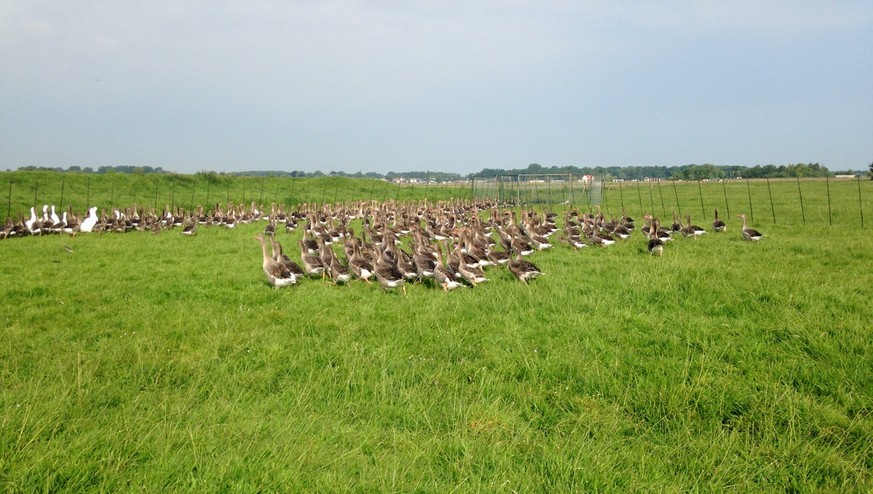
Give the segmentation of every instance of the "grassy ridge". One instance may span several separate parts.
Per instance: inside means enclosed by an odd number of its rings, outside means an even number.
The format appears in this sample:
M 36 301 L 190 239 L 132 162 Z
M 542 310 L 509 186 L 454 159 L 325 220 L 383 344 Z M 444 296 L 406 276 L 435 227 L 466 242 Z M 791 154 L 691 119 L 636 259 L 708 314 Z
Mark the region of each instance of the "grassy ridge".
M 103 208 L 125 208 L 134 205 L 147 208 L 181 207 L 187 209 L 200 205 L 210 208 L 216 203 L 248 204 L 252 202 L 268 205 L 273 202 L 296 206 L 305 203 L 329 203 L 366 200 L 433 201 L 470 196 L 470 188 L 447 185 L 426 185 L 395 184 L 379 180 L 338 177 L 300 178 L 270 177 L 256 177 L 156 174 L 151 175 L 62 173 L 44 172 L 0 172 L 0 213 L 4 219 L 8 215 L 28 214 L 32 205 L 53 204 L 65 208 L 69 205 L 75 210 L 84 212 L 93 205 Z
M 490 270 L 490 283 L 446 294 L 426 286 L 409 286 L 408 297 L 359 282 L 339 287 L 308 279 L 293 289 L 271 290 L 263 278 L 255 235 L 261 225 L 242 225 L 232 231 L 212 227 L 189 239 L 173 233 L 32 237 L 0 242 L 4 337 L 0 352 L 2 426 L 0 430 L 0 483 L 6 491 L 158 490 L 183 491 L 578 491 L 798 490 L 869 491 L 873 486 L 873 363 L 869 271 L 873 256 L 871 235 L 834 227 L 817 236 L 781 223 L 762 228 L 769 237 L 757 245 L 740 241 L 737 219 L 729 217 L 730 233 L 673 242 L 660 260 L 647 255 L 641 235 L 612 247 L 574 252 L 563 245 L 532 258 L 547 274 L 528 286 L 513 281 L 507 270 Z M 297 236 L 279 236 L 290 247 Z

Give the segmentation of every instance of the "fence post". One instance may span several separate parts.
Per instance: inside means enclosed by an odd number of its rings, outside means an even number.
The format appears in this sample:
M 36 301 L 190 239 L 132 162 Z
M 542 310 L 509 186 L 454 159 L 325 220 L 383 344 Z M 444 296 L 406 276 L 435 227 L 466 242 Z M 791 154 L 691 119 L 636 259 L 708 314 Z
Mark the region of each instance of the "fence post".
M 620 181 L 617 183 L 619 184 L 620 198 L 620 204 L 622 211 L 623 212 L 624 212 L 623 193 L 622 182 Z M 623 179 L 618 179 L 621 180 Z
M 726 178 L 722 178 L 723 192 L 725 201 L 725 205 L 727 210 L 728 217 L 730 217 L 730 212 L 729 205 L 726 192 L 726 186 L 725 181 L 726 183 Z
M 828 215 L 829 225 L 832 226 L 831 205 L 831 198 L 829 184 L 829 176 L 826 176 L 826 188 L 827 192 L 828 208 Z
M 641 187 L 640 182 L 637 182 L 637 187 L 639 203 L 641 209 L 640 210 L 640 216 L 641 218 L 644 214 L 644 207 L 641 192 Z M 651 213 L 654 215 L 654 212 Z M 651 187 L 650 185 L 650 189 L 651 191 Z
M 803 222 L 804 226 L 806 222 L 805 217 L 805 211 L 803 201 L 800 181 L 800 177 L 798 176 L 796 177 L 797 181 L 797 184 L 800 203 L 802 215 Z
M 39 181 L 38 178 L 35 182 L 34 191 L 34 202 L 33 200 L 34 207 L 38 207 L 38 191 Z
M 601 182 L 602 198 L 603 208 L 604 212 L 608 215 L 609 214 L 608 209 L 608 196 L 607 198 L 608 192 L 607 187 L 605 183 L 605 181 L 602 177 Z
M 573 191 L 573 175 L 568 173 L 569 198 L 569 204 L 571 208 L 575 206 Z
M 12 180 L 10 177 L 9 184 L 9 189 L 7 203 L 7 218 L 11 218 L 11 201 L 12 191 L 13 185 Z M 859 186 L 859 192 L 860 190 L 860 184 Z
M 749 205 L 750 218 L 752 223 L 754 223 L 754 217 L 753 213 L 752 200 L 750 188 L 750 181 L 747 177 L 747 189 Z
M 666 209 L 661 185 L 661 181 L 659 178 L 658 182 L 658 186 L 660 199 L 662 207 L 662 217 L 666 218 Z M 654 205 L 652 200 L 653 216 L 654 214 Z M 650 190 L 650 196 L 651 194 L 651 188 Z
M 772 192 L 770 186 L 769 178 L 766 178 L 767 183 L 768 191 L 771 207 L 771 212 L 774 225 L 776 222 L 775 213 L 775 209 L 773 203 Z
M 263 196 L 265 184 L 266 177 L 265 176 L 262 180 L 261 189 L 258 204 L 259 207 L 263 205 Z
M 654 218 L 656 215 L 654 201 L 653 190 L 653 186 L 651 181 L 650 180 L 649 185 L 651 214 Z M 659 186 L 659 194 L 660 192 L 660 181 L 658 182 Z M 663 197 L 661 193 L 661 199 L 663 205 Z M 642 206 L 642 199 L 641 201 L 641 208 Z M 663 206 L 662 209 L 663 211 Z
M 702 213 L 702 218 L 706 218 L 706 213 L 703 199 L 702 192 L 701 180 L 698 180 L 698 185 L 699 195 Z
M 64 190 L 65 188 L 65 176 L 62 176 L 61 190 L 60 195 L 60 200 L 58 205 L 60 209 L 63 209 Z
M 680 217 L 680 219 L 682 214 L 681 210 L 681 206 L 679 202 L 678 194 L 676 184 L 676 180 L 673 180 L 674 195 L 676 200 L 677 208 Z
M 427 203 L 428 198 L 429 182 L 429 171 L 426 171 L 425 187 L 424 196 L 425 206 Z
M 859 203 L 860 219 L 862 228 L 864 227 L 863 206 L 862 202 L 861 189 L 861 182 L 860 175 L 856 177 L 857 179 Z M 10 183 L 10 191 L 11 189 L 11 181 Z

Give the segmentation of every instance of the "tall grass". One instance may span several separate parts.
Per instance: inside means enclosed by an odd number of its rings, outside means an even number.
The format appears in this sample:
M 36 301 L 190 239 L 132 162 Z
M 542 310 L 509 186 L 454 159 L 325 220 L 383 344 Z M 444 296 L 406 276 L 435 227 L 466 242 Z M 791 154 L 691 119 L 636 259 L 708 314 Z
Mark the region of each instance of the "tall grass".
M 730 232 L 672 242 L 661 259 L 648 256 L 640 234 L 609 248 L 574 251 L 563 245 L 531 257 L 546 274 L 526 287 L 503 269 L 490 269 L 487 284 L 446 294 L 427 285 L 408 286 L 408 297 L 357 281 L 341 287 L 310 279 L 291 289 L 271 290 L 261 272 L 259 247 L 252 237 L 263 225 L 203 229 L 192 239 L 173 232 L 31 237 L 0 242 L 3 341 L 0 347 L 0 485 L 6 492 L 65 491 L 410 491 L 433 492 L 470 491 L 808 491 L 865 492 L 873 488 L 873 360 L 869 268 L 873 259 L 871 234 L 843 228 L 797 229 L 796 220 L 767 224 L 756 210 L 756 221 L 768 236 L 757 245 L 741 241 L 736 218 L 727 218 Z M 291 247 L 298 234 L 277 237 Z

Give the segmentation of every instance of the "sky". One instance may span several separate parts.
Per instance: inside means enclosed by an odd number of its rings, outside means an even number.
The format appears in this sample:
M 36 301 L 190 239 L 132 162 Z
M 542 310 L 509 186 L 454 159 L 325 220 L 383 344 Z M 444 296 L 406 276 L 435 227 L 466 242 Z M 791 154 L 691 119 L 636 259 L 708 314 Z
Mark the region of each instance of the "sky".
M 706 163 L 745 166 L 817 162 L 833 170 L 866 169 L 873 155 L 873 1 L 525 1 L 429 0 L 409 2 L 384 0 L 206 1 L 116 1 L 0 0 L 0 168 L 128 165 L 161 167 L 173 172 L 271 170 L 368 172 L 437 171 L 467 174 L 486 168 L 522 168 L 533 162 L 546 166 L 675 166 Z

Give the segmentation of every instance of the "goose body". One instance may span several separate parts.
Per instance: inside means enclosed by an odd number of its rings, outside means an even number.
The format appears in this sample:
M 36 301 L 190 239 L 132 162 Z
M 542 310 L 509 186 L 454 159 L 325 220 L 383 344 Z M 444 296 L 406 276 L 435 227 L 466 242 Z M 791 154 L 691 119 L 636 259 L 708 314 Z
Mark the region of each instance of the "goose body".
M 320 276 L 324 274 L 325 266 L 317 255 L 311 253 L 305 245 L 303 240 L 300 240 L 299 243 L 301 251 L 301 260 L 303 264 L 303 267 L 306 273 L 311 276 Z
M 541 270 L 532 263 L 521 258 L 521 253 L 517 253 L 515 259 L 509 262 L 508 265 L 509 270 L 521 281 L 527 284 L 529 280 L 533 279 L 543 274 Z
M 746 214 L 739 214 L 738 217 L 742 219 L 743 223 L 742 230 L 742 234 L 743 240 L 748 241 L 759 241 L 764 235 L 757 230 L 748 227 L 747 225 Z
M 726 223 L 723 220 L 719 219 L 718 212 L 717 208 L 714 211 L 714 215 L 713 228 L 715 232 L 725 232 L 727 227 Z
M 652 221 L 652 231 L 656 233 L 650 236 L 647 245 L 648 252 L 652 255 L 658 256 L 662 256 L 664 247 L 664 242 L 657 234 L 659 225 L 658 220 L 654 219 Z
M 262 268 L 271 286 L 278 288 L 295 284 L 296 282 L 296 276 L 292 273 L 283 265 L 268 255 L 265 239 L 262 235 L 257 235 L 256 238 L 261 245 L 262 249 L 263 259 Z

